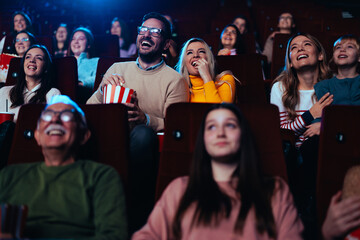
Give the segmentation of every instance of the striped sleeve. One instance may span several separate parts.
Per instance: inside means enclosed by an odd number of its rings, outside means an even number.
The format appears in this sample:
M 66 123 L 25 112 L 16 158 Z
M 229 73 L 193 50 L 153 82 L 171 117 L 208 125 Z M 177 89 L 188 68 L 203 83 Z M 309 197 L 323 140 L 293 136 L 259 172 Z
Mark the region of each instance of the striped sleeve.
M 276 82 L 273 86 L 271 90 L 271 97 L 270 102 L 275 105 L 278 106 L 280 114 L 280 127 L 286 129 L 293 130 L 297 136 L 301 135 L 305 130 L 307 125 L 308 125 L 313 121 L 313 117 L 312 116 L 308 110 L 297 110 L 296 112 L 298 116 L 293 120 L 288 119 L 288 114 L 282 102 L 283 90 L 279 82 Z

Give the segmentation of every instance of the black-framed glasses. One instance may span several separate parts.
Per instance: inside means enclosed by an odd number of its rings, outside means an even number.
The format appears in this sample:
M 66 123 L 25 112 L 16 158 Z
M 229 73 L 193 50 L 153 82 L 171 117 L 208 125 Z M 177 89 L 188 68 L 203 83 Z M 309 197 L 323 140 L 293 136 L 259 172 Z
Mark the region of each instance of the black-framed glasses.
M 42 112 L 40 117 L 41 119 L 42 120 L 46 122 L 50 122 L 56 114 L 58 116 L 62 122 L 67 122 L 74 121 L 75 119 L 75 112 L 77 112 L 73 109 L 68 109 L 61 111 L 55 111 L 48 109 Z
M 17 37 L 15 41 L 18 42 L 25 42 L 29 41 L 29 38 L 25 38 L 19 39 Z
M 149 27 L 139 26 L 138 29 L 138 34 L 140 35 L 144 35 L 148 30 L 150 34 L 150 35 L 156 37 L 160 37 L 161 35 L 162 29 L 157 28 L 153 28 Z

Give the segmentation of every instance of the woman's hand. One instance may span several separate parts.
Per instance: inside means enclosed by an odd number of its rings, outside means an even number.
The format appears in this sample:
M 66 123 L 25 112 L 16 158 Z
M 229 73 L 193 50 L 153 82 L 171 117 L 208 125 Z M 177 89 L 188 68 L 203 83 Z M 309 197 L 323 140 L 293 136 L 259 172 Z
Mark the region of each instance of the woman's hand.
M 199 72 L 200 77 L 203 79 L 204 83 L 206 83 L 213 80 L 212 79 L 210 73 L 209 66 L 208 62 L 205 59 L 201 58 L 200 59 L 196 61 L 196 65 L 195 67 Z
M 101 91 L 103 91 L 104 86 L 109 84 L 112 85 L 119 86 L 123 86 L 125 83 L 125 81 L 123 77 L 117 74 L 113 74 L 106 77 L 106 78 L 104 77 L 101 83 Z
M 341 200 L 341 191 L 340 191 L 332 197 L 327 214 L 326 218 L 322 227 L 322 233 L 325 240 L 329 240 L 336 239 L 340 237 L 344 237 L 350 231 L 360 226 L 360 197 L 350 197 L 344 200 Z
M 310 112 L 314 119 L 319 118 L 322 116 L 322 112 L 323 108 L 329 105 L 333 102 L 333 95 L 329 95 L 331 94 L 329 92 L 324 95 L 324 96 L 311 107 L 309 111 L 311 111 Z
M 218 56 L 227 56 L 231 54 L 231 51 L 228 49 L 224 48 L 222 49 L 218 52 Z
M 321 124 L 320 122 L 316 122 L 316 123 L 311 124 L 305 127 L 308 129 L 303 133 L 304 137 L 313 137 L 315 135 L 320 135 L 320 130 Z

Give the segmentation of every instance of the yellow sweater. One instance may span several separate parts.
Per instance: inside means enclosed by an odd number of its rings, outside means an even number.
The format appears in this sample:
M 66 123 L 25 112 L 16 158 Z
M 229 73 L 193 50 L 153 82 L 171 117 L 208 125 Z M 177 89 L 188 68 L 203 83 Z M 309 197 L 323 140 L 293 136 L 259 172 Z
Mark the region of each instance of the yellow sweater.
M 190 102 L 214 103 L 229 102 L 234 102 L 236 85 L 235 84 L 235 80 L 233 76 L 229 74 L 225 74 L 219 81 L 219 85 L 212 81 L 205 84 L 204 83 L 201 77 L 197 76 L 189 75 L 192 87 L 191 90 L 191 97 Z

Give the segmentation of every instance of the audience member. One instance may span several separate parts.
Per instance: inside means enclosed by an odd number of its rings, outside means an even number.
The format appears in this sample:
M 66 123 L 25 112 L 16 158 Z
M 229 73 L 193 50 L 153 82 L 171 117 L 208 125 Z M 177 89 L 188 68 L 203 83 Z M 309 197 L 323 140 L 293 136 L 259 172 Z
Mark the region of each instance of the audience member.
M 99 88 L 87 102 L 92 104 L 103 103 L 103 87 L 108 84 L 115 85 L 121 85 L 135 90 L 132 99 L 132 103 L 126 104 L 129 109 L 128 113 L 130 122 L 133 128 L 130 135 L 130 183 L 131 187 L 134 191 L 134 199 L 130 200 L 134 207 L 134 211 L 128 215 L 134 220 L 131 225 L 135 231 L 144 224 L 153 206 L 158 157 L 157 137 L 154 131 L 158 131 L 164 129 L 164 120 L 167 107 L 173 103 L 180 102 L 188 102 L 189 89 L 184 79 L 175 71 L 166 65 L 162 57 L 163 51 L 167 49 L 171 34 L 171 30 L 170 23 L 161 14 L 155 13 L 148 13 L 143 18 L 142 24 L 138 29 L 138 34 L 136 42 L 138 54 L 137 62 L 126 62 L 116 63 L 111 66 L 106 73 Z
M 285 12 L 280 15 L 278 25 L 278 31 L 274 31 L 267 39 L 264 46 L 263 54 L 267 57 L 268 63 L 271 63 L 272 59 L 273 47 L 274 36 L 279 33 L 284 34 L 292 34 L 294 31 L 296 25 L 295 24 L 292 14 Z
M 99 58 L 91 58 L 92 49 L 91 49 L 93 45 L 94 39 L 92 32 L 87 28 L 83 27 L 79 27 L 74 30 L 70 38 L 71 40 L 69 47 L 68 54 L 69 56 L 73 56 L 77 59 L 78 71 L 78 77 L 79 85 L 84 86 L 84 87 L 92 90 L 94 87 L 94 85 L 96 74 L 97 65 Z
M 235 25 L 231 24 L 230 24 L 226 26 L 225 27 L 222 32 L 220 37 L 219 50 L 218 55 L 235 55 L 240 54 L 245 52 L 244 44 L 240 33 L 238 29 Z
M 12 43 L 15 36 L 18 32 L 26 30 L 29 32 L 33 33 L 32 24 L 30 17 L 25 13 L 21 11 L 17 11 L 13 13 L 12 17 L 13 21 L 11 23 L 11 33 L 3 37 L 0 42 L 0 54 L 4 52 L 5 53 L 11 53 L 11 45 L 6 46 L 5 40 L 7 39 L 5 38 L 10 38 L 10 41 L 6 41 L 10 44 Z
M 61 23 L 58 27 L 53 38 L 53 56 L 56 58 L 63 57 L 67 56 L 68 47 L 69 43 L 69 30 L 66 23 Z
M 299 33 L 290 38 L 288 42 L 286 51 L 285 68 L 282 72 L 276 79 L 271 91 L 271 102 L 279 107 L 281 123 L 281 128 L 285 128 L 294 131 L 297 137 L 296 147 L 300 147 L 307 138 L 319 134 L 320 126 L 319 122 L 314 123 L 314 120 L 321 117 L 322 109 L 333 101 L 333 95 L 327 93 L 317 102 L 314 95 L 314 85 L 318 82 L 327 78 L 332 75 L 326 63 L 326 54 L 324 49 L 319 41 L 311 35 Z
M 299 33 L 290 38 L 287 45 L 285 63 L 285 68 L 280 75 L 276 78 L 271 90 L 271 97 L 270 102 L 278 106 L 280 114 L 280 127 L 286 129 L 292 130 L 295 134 L 296 138 L 296 148 L 298 151 L 297 159 L 293 160 L 297 163 L 288 163 L 295 166 L 296 173 L 291 172 L 289 175 L 298 174 L 297 180 L 300 184 L 301 188 L 294 189 L 297 194 L 295 196 L 302 218 L 309 221 L 305 223 L 306 234 L 313 235 L 316 231 L 314 227 L 316 223 L 315 218 L 315 194 L 317 163 L 318 143 L 320 131 L 320 123 L 318 119 L 321 116 L 323 108 L 331 104 L 333 100 L 333 96 L 328 93 L 317 101 L 315 98 L 314 85 L 318 82 L 329 77 L 331 75 L 326 62 L 326 54 L 324 49 L 318 40 L 309 34 L 303 34 Z
M 133 57 L 136 53 L 136 46 L 135 44 L 131 42 L 129 33 L 127 27 L 126 23 L 122 20 L 116 17 L 112 20 L 111 31 L 111 35 L 115 35 L 119 37 L 120 57 L 125 58 Z
M 23 57 L 25 53 L 29 48 L 29 47 L 37 42 L 35 37 L 34 36 L 34 35 L 27 31 L 23 30 L 23 31 L 18 32 L 15 36 L 14 42 L 12 48 L 12 53 L 18 55 L 19 57 Z
M 192 38 L 185 43 L 182 49 L 176 69 L 187 80 L 190 90 L 190 102 L 210 102 L 214 103 L 229 102 L 234 102 L 236 86 L 234 77 L 230 71 L 225 71 L 215 77 L 215 59 L 209 47 L 204 40 L 197 38 Z
M 163 53 L 163 57 L 164 57 L 167 64 L 168 65 L 172 67 L 173 67 L 176 65 L 178 58 L 178 46 L 177 42 L 178 38 L 177 33 L 176 33 L 173 20 L 170 15 L 164 15 L 165 18 L 170 22 L 171 26 L 171 31 L 172 33 L 171 38 L 169 42 L 169 48 Z
M 248 34 L 253 34 L 250 29 L 250 25 L 248 20 L 244 15 L 240 14 L 233 19 L 232 25 L 233 23 L 238 29 L 240 33 L 242 38 L 244 39 L 244 37 Z M 258 42 L 255 40 L 255 52 L 261 54 L 262 52 L 262 50 Z M 246 47 L 248 48 L 247 45 Z M 253 37 L 255 38 L 255 36 Z
M 12 204 L 24 204 L 28 206 L 29 210 L 24 233 L 25 237 L 33 239 L 38 238 L 64 238 L 105 239 L 127 239 L 127 225 L 125 205 L 125 198 L 120 178 L 115 169 L 99 163 L 77 159 L 77 149 L 88 140 L 90 136 L 84 113 L 75 102 L 65 95 L 53 97 L 42 112 L 34 135 L 37 142 L 41 148 L 44 156 L 44 162 L 31 163 L 12 165 L 4 168 L 0 174 L 0 201 Z
M 320 98 L 328 92 L 334 95 L 334 100 L 332 104 L 357 105 L 360 105 L 360 42 L 359 38 L 353 35 L 345 35 L 336 40 L 334 44 L 333 52 L 333 56 L 332 60 L 336 66 L 337 70 L 337 74 L 333 78 L 319 82 L 314 86 L 317 98 Z
M 248 20 L 244 15 L 240 14 L 234 18 L 234 19 L 232 23 L 234 25 L 237 27 L 241 35 L 242 35 L 246 34 L 249 30 L 249 24 Z
M 10 112 L 15 114 L 14 120 L 16 121 L 19 110 L 21 105 L 29 103 L 45 103 L 49 101 L 53 95 L 60 95 L 60 91 L 54 87 L 53 79 L 53 73 L 51 56 L 45 46 L 41 45 L 32 45 L 25 53 L 22 59 L 18 80 L 14 86 L 5 86 L 0 89 L 0 112 Z
M 352 231 L 356 229 L 357 234 L 359 234 L 360 221 L 360 194 L 359 190 L 360 178 L 360 166 L 357 165 L 349 169 L 345 176 L 343 190 L 342 192 L 340 191 L 333 196 L 331 200 L 325 220 L 322 227 L 322 233 L 324 240 L 328 240 L 343 239 Z M 346 240 L 358 239 L 359 235 L 357 235 L 356 238 L 350 237 L 352 236 L 347 236 Z
M 192 165 L 189 177 L 180 177 L 171 182 L 155 206 L 145 226 L 133 235 L 132 240 L 143 239 L 222 239 L 226 238 L 233 239 L 302 239 L 301 234 L 303 227 L 293 203 L 293 198 L 285 181 L 280 178 L 265 177 L 260 171 L 260 164 L 253 137 L 247 122 L 238 108 L 231 104 L 216 104 L 208 110 L 201 125 L 194 151 Z

